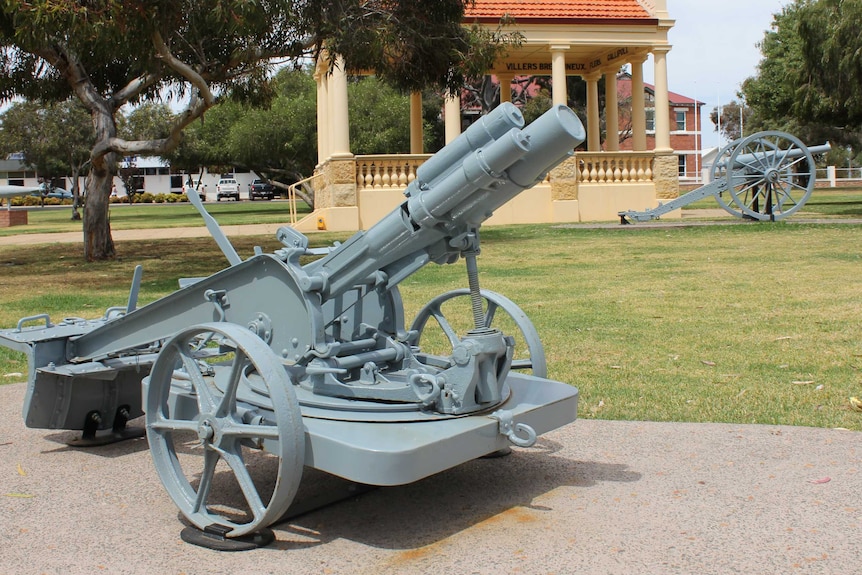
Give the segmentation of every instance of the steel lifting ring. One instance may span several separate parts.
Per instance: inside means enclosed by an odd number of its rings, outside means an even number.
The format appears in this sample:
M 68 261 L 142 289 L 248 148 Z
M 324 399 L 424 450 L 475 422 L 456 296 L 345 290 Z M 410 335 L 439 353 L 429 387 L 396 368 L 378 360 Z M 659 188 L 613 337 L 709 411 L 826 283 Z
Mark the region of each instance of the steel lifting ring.
M 512 444 L 521 447 L 530 447 L 534 445 L 537 439 L 537 432 L 530 426 L 523 423 L 514 424 L 512 411 L 506 410 L 498 410 L 489 415 L 491 418 L 496 419 L 499 423 L 499 433 L 507 437 Z M 524 435 L 525 437 L 518 436 L 519 433 Z

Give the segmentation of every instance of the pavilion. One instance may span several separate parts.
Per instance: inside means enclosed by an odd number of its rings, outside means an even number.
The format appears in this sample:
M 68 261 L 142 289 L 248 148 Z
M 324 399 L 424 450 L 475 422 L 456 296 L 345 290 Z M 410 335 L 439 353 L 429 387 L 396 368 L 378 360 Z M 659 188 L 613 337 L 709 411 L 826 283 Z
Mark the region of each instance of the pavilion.
M 509 202 L 490 219 L 487 224 L 614 220 L 619 210 L 652 208 L 659 202 L 679 195 L 678 161 L 670 144 L 671 133 L 667 75 L 668 33 L 674 23 L 667 11 L 666 0 L 478 0 L 466 11 L 465 22 L 495 28 L 504 14 L 512 17 L 524 41 L 488 70 L 505 86 L 519 75 L 549 75 L 552 80 L 552 103 L 567 103 L 565 76 L 578 75 L 587 82 L 586 147 L 550 174 L 546 181 Z M 318 165 L 312 184 L 315 190 L 315 212 L 297 225 L 301 229 L 355 230 L 368 228 L 403 201 L 402 191 L 414 177 L 416 168 L 428 157 L 422 148 L 421 94 L 411 94 L 411 154 L 356 156 L 350 151 L 346 73 L 337 64 L 330 75 L 322 63 L 316 76 L 318 112 Z M 604 77 L 606 126 L 619 126 L 617 75 L 625 64 L 631 69 L 632 150 L 620 151 L 619 138 L 608 136 L 602 147 L 599 88 L 600 79 Z M 654 149 L 647 149 L 647 127 L 643 67 L 651 53 L 654 67 L 654 123 Z M 454 140 L 461 132 L 461 101 L 458 97 L 446 99 L 444 110 L 446 142 Z M 509 90 L 501 90 L 501 100 L 509 99 Z

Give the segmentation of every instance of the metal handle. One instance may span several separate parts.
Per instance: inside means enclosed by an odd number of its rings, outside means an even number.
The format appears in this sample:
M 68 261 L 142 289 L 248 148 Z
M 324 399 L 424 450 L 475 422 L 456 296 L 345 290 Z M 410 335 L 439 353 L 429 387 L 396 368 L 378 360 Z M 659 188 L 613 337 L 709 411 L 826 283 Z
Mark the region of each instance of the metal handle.
M 18 321 L 16 331 L 21 332 L 24 324 L 30 321 L 34 321 L 42 319 L 46 320 L 45 321 L 45 327 L 48 328 L 54 327 L 54 325 L 51 321 L 48 313 L 38 314 L 39 315 L 30 316 L 22 318 Z

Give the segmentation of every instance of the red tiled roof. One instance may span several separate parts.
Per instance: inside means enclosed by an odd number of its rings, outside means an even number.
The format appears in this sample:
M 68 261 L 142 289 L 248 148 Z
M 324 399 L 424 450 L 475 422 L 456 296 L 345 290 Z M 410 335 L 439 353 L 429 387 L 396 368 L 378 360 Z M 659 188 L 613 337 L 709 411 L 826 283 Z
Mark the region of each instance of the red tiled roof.
M 569 21 L 576 20 L 584 21 L 607 20 L 650 20 L 654 18 L 635 0 L 509 0 L 505 1 L 491 0 L 476 0 L 474 5 L 468 5 L 464 16 L 468 21 L 473 20 L 497 19 L 507 14 L 517 20 Z

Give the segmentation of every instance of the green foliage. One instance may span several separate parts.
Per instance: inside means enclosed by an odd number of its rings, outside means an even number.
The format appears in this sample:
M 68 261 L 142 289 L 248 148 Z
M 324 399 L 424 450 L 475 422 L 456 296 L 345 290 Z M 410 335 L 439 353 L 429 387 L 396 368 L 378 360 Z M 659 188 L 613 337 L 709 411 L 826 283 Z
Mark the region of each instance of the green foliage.
M 256 172 L 274 177 L 282 173 L 286 184 L 311 175 L 317 162 L 316 84 L 311 74 L 303 70 L 285 68 L 278 73 L 273 82 L 275 97 L 269 106 L 246 107 L 243 114 L 230 126 L 226 139 L 229 156 L 233 162 Z
M 61 205 L 71 205 L 73 200 L 67 199 L 63 199 L 51 197 L 47 197 L 43 198 L 37 195 L 29 195 L 25 196 L 19 196 L 11 198 L 11 205 L 18 207 L 54 206 Z M 64 218 L 68 216 L 65 213 Z
M 760 47 L 763 58 L 759 64 L 757 75 L 744 81 L 741 90 L 746 102 L 753 109 L 752 129 L 778 129 L 791 132 L 798 132 L 799 122 L 795 121 L 792 114 L 797 92 L 801 83 L 800 71 L 804 68 L 801 41 L 797 33 L 798 13 L 802 0 L 795 0 L 774 15 L 770 30 L 766 32 Z
M 804 2 L 799 9 L 798 32 L 804 59 L 805 89 L 801 92 L 798 107 L 799 113 L 809 115 L 832 126 L 859 128 L 862 124 L 862 38 L 860 24 L 862 20 L 862 0 L 819 0 Z
M 35 102 L 15 102 L 0 117 L 0 152 L 4 155 L 12 153 L 23 153 L 25 163 L 39 175 L 47 180 L 77 173 L 89 158 L 89 149 L 94 137 L 92 121 L 83 107 L 76 100 L 67 100 L 60 102 L 39 103 Z
M 741 94 L 753 111 L 750 123 L 751 130 L 776 129 L 793 133 L 805 141 L 829 141 L 834 143 L 850 145 L 857 150 L 862 149 L 862 37 L 859 23 L 862 19 L 862 0 L 793 0 L 776 13 L 760 47 L 763 56 L 756 75 L 742 83 Z
M 243 104 L 233 101 L 226 101 L 209 111 L 186 129 L 179 146 L 164 156 L 174 169 L 195 173 L 204 165 L 216 173 L 231 165 L 232 153 L 227 136 L 232 126 L 246 114 L 246 109 Z
M 350 83 L 348 90 L 350 122 L 350 138 L 352 151 L 357 154 L 406 154 L 410 152 L 410 108 L 409 97 L 398 92 L 375 77 L 361 77 Z
M 169 105 L 165 103 L 155 102 L 145 102 L 135 107 L 124 119 L 120 126 L 119 136 L 129 140 L 158 140 L 169 136 L 169 128 L 174 119 L 174 115 Z

